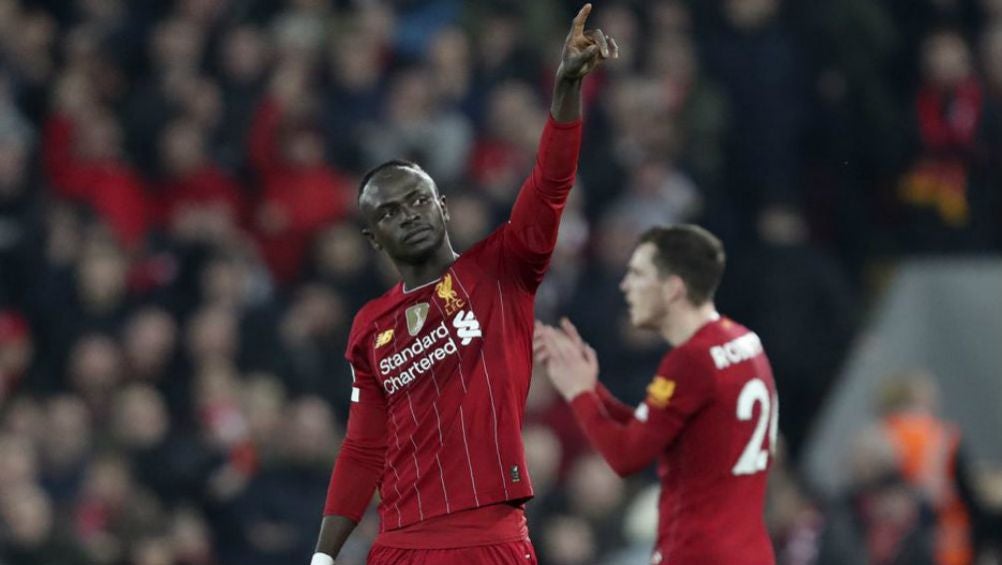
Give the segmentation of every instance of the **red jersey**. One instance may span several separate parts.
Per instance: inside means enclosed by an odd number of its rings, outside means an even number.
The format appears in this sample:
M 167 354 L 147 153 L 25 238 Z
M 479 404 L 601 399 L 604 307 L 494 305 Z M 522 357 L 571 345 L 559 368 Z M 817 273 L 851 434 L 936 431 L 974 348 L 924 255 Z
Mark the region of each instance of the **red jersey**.
M 380 495 L 379 511 L 382 531 L 397 529 L 439 516 L 502 502 L 529 499 L 533 493 L 521 437 L 523 413 L 531 376 L 535 292 L 547 267 L 556 241 L 559 219 L 575 175 L 581 131 L 580 121 L 560 125 L 550 119 L 544 129 L 534 169 L 521 189 L 508 222 L 458 258 L 438 280 L 410 290 L 400 284 L 363 307 L 355 317 L 346 353 L 355 378 L 347 433 L 332 476 L 325 512 L 359 520 L 378 484 Z
M 617 401 L 603 386 L 573 398 L 572 407 L 587 436 L 619 475 L 637 472 L 656 460 L 661 485 L 658 536 L 651 564 L 722 565 L 766 565 L 774 563 L 773 551 L 764 522 L 764 502 L 767 479 L 776 440 L 778 405 L 772 371 L 757 335 L 729 319 L 723 318 L 707 323 L 688 340 L 665 355 L 643 401 L 635 410 Z

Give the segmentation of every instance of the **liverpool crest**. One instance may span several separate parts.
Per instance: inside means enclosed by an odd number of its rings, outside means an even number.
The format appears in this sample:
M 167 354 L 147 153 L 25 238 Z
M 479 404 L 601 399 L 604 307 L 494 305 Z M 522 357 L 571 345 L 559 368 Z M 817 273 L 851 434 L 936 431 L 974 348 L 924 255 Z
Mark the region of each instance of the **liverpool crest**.
M 452 279 L 451 274 L 446 274 L 440 282 L 436 286 L 436 290 L 437 296 L 443 300 L 446 315 L 451 315 L 463 307 L 466 303 L 458 297 L 458 293 L 452 288 Z

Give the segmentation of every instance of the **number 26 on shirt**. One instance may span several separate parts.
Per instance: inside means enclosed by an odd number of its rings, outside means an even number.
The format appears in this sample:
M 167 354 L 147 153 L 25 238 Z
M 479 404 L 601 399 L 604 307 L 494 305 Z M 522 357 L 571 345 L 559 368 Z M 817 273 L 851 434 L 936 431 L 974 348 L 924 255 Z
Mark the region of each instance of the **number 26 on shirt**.
M 750 421 L 754 416 L 754 408 L 757 403 L 761 405 L 758 416 L 757 424 L 749 441 L 732 469 L 732 474 L 737 476 L 748 475 L 763 471 L 767 468 L 770 452 L 775 453 L 778 430 L 778 417 L 779 407 L 778 398 L 770 396 L 768 389 L 764 382 L 758 378 L 753 378 L 746 383 L 740 393 L 737 401 L 736 414 L 739 421 Z M 762 444 L 768 430 L 769 439 L 769 449 L 765 449 Z

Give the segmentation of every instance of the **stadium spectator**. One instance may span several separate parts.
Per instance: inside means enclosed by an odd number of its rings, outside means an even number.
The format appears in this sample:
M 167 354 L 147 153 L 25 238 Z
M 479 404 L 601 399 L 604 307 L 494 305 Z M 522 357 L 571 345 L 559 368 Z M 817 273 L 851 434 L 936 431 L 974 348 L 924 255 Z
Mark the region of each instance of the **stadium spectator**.
M 915 147 L 912 163 L 901 180 L 898 192 L 906 214 L 905 249 L 922 252 L 947 249 L 980 250 L 990 244 L 995 217 L 990 203 L 995 190 L 985 172 L 984 141 L 985 118 L 985 89 L 975 70 L 973 56 L 967 41 L 959 32 L 944 29 L 931 32 L 923 39 L 921 55 L 921 80 L 912 111 L 915 133 Z
M 278 282 L 285 284 L 293 282 L 301 273 L 304 258 L 315 236 L 323 226 L 342 218 L 347 214 L 351 191 L 343 175 L 324 161 L 326 152 L 324 136 L 309 124 L 313 94 L 308 89 L 308 70 L 299 63 L 287 63 L 275 76 L 270 93 L 257 109 L 249 135 L 250 161 L 261 182 L 261 196 L 253 214 L 254 230 L 261 246 L 262 255 Z
M 934 545 L 934 519 L 929 508 L 899 473 L 894 447 L 886 436 L 869 430 L 858 436 L 847 459 L 851 468 L 850 481 L 842 497 L 834 502 L 827 510 L 824 529 L 820 540 L 817 561 L 818 565 L 834 565 L 844 563 L 876 563 L 892 565 L 932 565 L 936 563 Z
M 939 394 L 935 382 L 930 376 L 918 373 L 904 376 L 889 384 L 881 403 L 877 429 L 886 436 L 895 453 L 897 469 L 904 481 L 916 490 L 935 514 L 933 544 L 936 565 L 959 565 L 972 562 L 975 554 L 975 521 L 983 521 L 983 512 L 969 475 L 970 471 L 963 448 L 963 437 L 955 425 L 945 420 L 938 414 Z

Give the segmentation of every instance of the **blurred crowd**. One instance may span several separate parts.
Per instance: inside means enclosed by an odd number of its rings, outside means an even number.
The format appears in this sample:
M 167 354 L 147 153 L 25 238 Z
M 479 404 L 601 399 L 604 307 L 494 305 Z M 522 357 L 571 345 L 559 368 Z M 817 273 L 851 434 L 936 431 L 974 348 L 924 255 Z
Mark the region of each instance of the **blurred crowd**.
M 563 38 L 577 1 L 341 0 L 0 0 L 0 565 L 186 565 L 307 563 L 315 540 L 330 470 L 346 420 L 351 377 L 341 355 L 355 309 L 393 283 L 395 275 L 361 238 L 354 208 L 357 181 L 366 169 L 389 158 L 413 158 L 427 169 L 449 199 L 453 242 L 463 250 L 502 222 L 533 159 Z M 638 401 L 664 347 L 659 338 L 630 330 L 617 286 L 635 237 L 653 223 L 698 221 L 723 237 L 730 262 L 717 305 L 762 336 L 776 371 L 786 449 L 771 493 L 770 522 L 782 564 L 964 564 L 990 558 L 1002 528 L 992 502 L 961 457 L 962 433 L 939 419 L 915 378 L 880 403 L 875 428 L 848 458 L 857 480 L 841 500 L 823 500 L 795 470 L 804 440 L 865 310 L 893 260 L 907 254 L 999 252 L 1002 239 L 1002 0 L 620 0 L 598 3 L 590 24 L 617 38 L 622 55 L 585 84 L 586 126 L 579 181 L 564 217 L 554 262 L 537 300 L 538 316 L 548 321 L 568 314 L 597 349 L 608 387 L 626 401 Z M 533 539 L 546 565 L 645 563 L 653 529 L 653 475 L 623 483 L 588 449 L 570 414 L 542 379 L 535 380 L 524 433 L 538 498 L 528 506 Z M 344 550 L 344 564 L 361 563 L 378 524 L 369 515 Z M 915 438 L 943 435 L 932 466 Z

